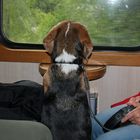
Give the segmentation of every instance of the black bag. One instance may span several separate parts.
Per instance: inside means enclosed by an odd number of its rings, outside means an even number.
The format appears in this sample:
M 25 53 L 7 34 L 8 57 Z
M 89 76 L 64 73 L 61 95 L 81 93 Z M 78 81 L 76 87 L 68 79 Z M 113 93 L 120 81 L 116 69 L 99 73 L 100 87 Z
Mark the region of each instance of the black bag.
M 23 80 L 17 82 L 8 84 L 6 83 L 0 83 L 0 119 L 20 120 L 31 120 L 40 121 L 41 119 L 41 115 L 42 106 L 43 90 L 43 86 L 35 82 L 27 80 Z

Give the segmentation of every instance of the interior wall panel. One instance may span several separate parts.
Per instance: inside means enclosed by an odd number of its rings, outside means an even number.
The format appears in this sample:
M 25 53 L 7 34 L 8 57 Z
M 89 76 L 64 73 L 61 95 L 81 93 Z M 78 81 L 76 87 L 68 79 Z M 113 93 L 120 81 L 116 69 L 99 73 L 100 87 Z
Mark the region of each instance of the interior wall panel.
M 107 71 L 104 77 L 100 79 L 94 81 L 90 81 L 90 84 L 91 92 L 95 92 L 94 91 L 98 92 L 99 97 L 98 106 L 98 110 L 101 111 L 109 107 L 110 107 L 111 104 L 121 100 L 138 92 L 139 90 L 140 92 L 140 67 L 132 67 L 114 66 L 109 66 L 108 68 L 107 66 Z M 39 83 L 42 84 L 42 78 L 39 72 L 38 67 L 39 69 L 39 64 L 37 63 L 24 63 L 4 62 L 0 62 L 0 82 L 7 83 L 13 82 L 21 80 L 31 80 Z
M 0 82 L 13 82 L 21 80 L 30 80 L 40 83 L 42 83 L 42 78 L 39 72 L 39 64 L 37 63 L 20 63 L 16 62 L 18 63 L 10 62 L 0 62 Z
M 98 80 L 92 81 L 90 82 L 91 92 L 95 92 L 94 91 L 98 92 L 99 99 L 98 104 L 98 110 L 101 111 L 107 108 L 112 104 L 122 100 L 139 92 L 140 90 L 140 67 L 125 67 L 111 66 L 107 68 L 107 71 L 104 77 Z

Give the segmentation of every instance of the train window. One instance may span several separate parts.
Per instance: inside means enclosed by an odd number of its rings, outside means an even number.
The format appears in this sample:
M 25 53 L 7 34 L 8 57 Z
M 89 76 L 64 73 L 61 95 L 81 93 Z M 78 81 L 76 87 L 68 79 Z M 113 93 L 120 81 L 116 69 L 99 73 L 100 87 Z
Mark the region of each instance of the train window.
M 140 42 L 140 0 L 3 0 L 2 7 L 2 26 L 3 36 L 12 42 L 19 43 L 38 44 L 42 44 L 42 40 L 52 26 L 65 19 L 77 21 L 83 23 L 87 27 L 91 37 L 94 45 L 97 49 L 100 48 L 107 48 L 111 49 L 118 48 L 139 48 Z

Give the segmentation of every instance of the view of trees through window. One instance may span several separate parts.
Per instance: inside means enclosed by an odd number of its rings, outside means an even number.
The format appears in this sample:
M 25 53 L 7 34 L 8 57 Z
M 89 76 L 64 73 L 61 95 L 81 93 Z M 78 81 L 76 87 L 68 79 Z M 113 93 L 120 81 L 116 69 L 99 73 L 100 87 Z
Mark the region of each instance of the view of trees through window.
M 112 47 L 116 46 L 125 47 L 132 47 L 139 46 L 140 42 L 140 0 L 3 0 L 3 30 L 5 37 L 14 42 L 23 43 L 28 43 L 41 44 L 44 37 L 51 28 L 54 25 L 63 20 L 70 20 L 82 23 L 86 26 L 92 39 L 94 45 L 99 46 L 108 46 Z

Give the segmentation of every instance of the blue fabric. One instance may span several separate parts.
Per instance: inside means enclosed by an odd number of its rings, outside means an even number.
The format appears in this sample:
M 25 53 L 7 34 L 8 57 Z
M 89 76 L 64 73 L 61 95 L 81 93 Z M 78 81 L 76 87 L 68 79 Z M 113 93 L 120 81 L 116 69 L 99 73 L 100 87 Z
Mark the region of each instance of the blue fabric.
M 134 124 L 125 126 L 125 127 L 118 128 L 114 130 L 112 130 L 108 132 L 104 133 L 102 129 L 97 122 L 93 119 L 92 120 L 92 127 L 93 125 L 92 132 L 92 138 L 93 136 L 92 140 L 136 140 L 140 139 L 140 126 Z M 96 116 L 101 123 L 103 124 L 114 114 L 120 109 L 124 107 L 124 105 L 122 105 L 117 107 L 111 108 L 110 108 L 96 115 Z

